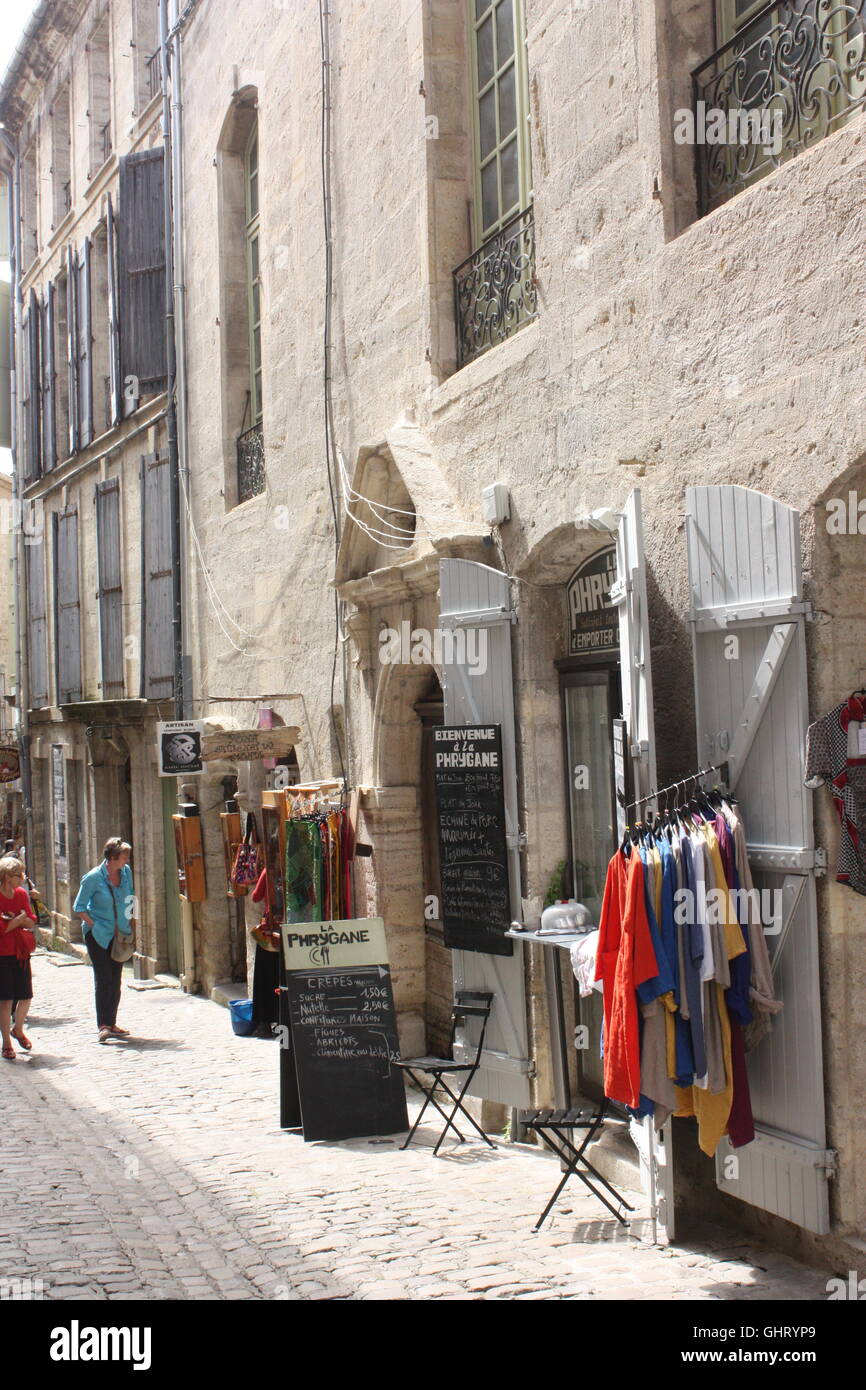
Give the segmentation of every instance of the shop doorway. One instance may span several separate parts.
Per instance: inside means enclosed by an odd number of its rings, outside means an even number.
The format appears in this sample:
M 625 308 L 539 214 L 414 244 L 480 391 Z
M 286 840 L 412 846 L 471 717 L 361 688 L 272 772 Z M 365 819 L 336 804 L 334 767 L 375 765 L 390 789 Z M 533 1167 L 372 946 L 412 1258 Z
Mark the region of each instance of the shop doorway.
M 163 839 L 164 894 L 165 910 L 165 950 L 169 974 L 181 975 L 181 911 L 178 890 L 174 829 L 172 818 L 177 809 L 177 788 L 175 778 L 162 778 L 161 782 Z
M 439 862 L 439 847 L 433 748 L 433 730 L 444 723 L 444 698 L 439 678 L 433 673 L 426 689 L 413 708 L 422 725 L 421 746 L 421 772 L 422 858 L 425 893 L 424 920 L 426 995 L 425 1025 L 427 1051 L 432 1055 L 445 1056 L 449 1040 L 453 994 L 451 954 L 444 944 L 444 927 L 441 916 L 441 888 Z

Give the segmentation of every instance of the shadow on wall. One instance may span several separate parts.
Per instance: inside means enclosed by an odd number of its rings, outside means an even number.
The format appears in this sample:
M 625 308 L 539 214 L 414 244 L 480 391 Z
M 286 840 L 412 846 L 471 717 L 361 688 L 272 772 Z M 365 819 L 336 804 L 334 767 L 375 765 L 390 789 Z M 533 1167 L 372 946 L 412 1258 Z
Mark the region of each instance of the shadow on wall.
M 699 759 L 696 744 L 692 642 L 688 626 L 682 614 L 676 611 L 659 585 L 653 567 L 647 564 L 646 575 L 652 670 L 658 785 L 664 785 L 696 768 Z

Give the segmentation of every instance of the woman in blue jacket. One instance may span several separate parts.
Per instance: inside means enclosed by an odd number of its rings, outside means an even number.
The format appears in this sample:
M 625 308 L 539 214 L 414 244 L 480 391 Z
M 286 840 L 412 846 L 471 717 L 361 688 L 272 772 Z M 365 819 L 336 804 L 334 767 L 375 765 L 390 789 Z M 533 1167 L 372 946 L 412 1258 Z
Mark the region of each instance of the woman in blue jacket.
M 100 1043 L 105 1043 L 111 1037 L 129 1037 L 128 1031 L 118 1027 L 116 1021 L 121 992 L 122 963 L 114 960 L 111 954 L 111 945 L 116 932 L 125 937 L 131 937 L 134 898 L 132 874 L 129 865 L 131 846 L 117 837 L 107 840 L 102 864 L 88 872 L 82 879 L 73 910 L 82 919 L 85 944 L 93 966 L 97 1022 Z

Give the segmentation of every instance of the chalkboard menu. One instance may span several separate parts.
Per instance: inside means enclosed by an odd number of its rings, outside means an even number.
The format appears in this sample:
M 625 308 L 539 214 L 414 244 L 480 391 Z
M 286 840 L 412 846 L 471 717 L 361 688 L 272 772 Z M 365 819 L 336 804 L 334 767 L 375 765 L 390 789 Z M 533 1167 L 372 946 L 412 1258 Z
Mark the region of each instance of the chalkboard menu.
M 514 945 L 504 934 L 509 930 L 511 917 L 505 823 L 501 728 L 495 725 L 486 727 L 439 727 L 434 729 L 434 762 L 437 796 L 444 941 L 447 948 L 511 956 Z
M 399 1058 L 395 1008 L 382 919 L 283 925 L 289 1019 L 305 1141 L 337 1140 L 374 1135 L 390 1135 L 408 1130 L 403 1072 L 391 1064 Z

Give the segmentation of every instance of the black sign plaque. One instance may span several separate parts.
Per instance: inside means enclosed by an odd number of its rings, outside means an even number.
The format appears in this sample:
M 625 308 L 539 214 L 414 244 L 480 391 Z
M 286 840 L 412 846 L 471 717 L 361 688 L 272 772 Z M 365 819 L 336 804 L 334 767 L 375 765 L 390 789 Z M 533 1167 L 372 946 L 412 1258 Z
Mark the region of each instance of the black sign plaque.
M 305 1141 L 337 1140 L 374 1135 L 390 1135 L 408 1130 L 403 1072 L 391 1064 L 400 1057 L 389 967 L 381 965 L 288 970 L 288 1006 Z
M 494 725 L 484 727 L 452 726 L 434 728 L 434 761 L 437 797 L 444 942 L 448 948 L 507 956 L 513 953 L 513 942 L 505 937 L 511 918 L 505 819 L 501 727 Z

